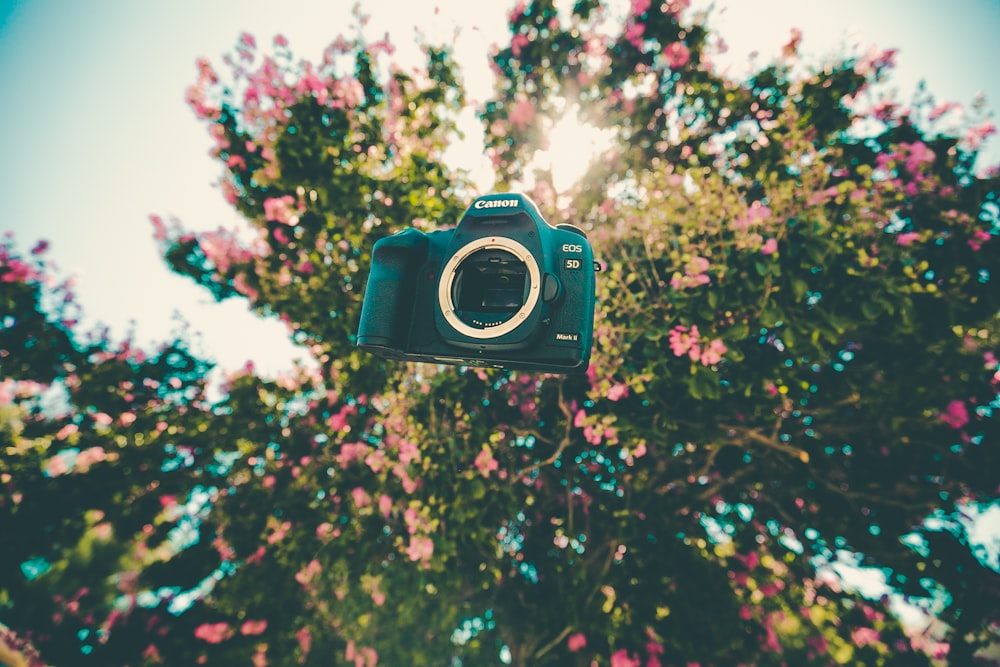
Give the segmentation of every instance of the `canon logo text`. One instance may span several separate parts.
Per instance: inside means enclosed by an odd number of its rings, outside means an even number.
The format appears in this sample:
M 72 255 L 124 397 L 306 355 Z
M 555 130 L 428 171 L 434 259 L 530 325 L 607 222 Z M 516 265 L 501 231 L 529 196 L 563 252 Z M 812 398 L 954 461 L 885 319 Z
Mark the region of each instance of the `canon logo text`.
M 476 209 L 501 208 L 516 208 L 519 204 L 518 200 L 512 199 L 500 199 L 496 200 L 480 200 L 475 202 L 474 207 Z

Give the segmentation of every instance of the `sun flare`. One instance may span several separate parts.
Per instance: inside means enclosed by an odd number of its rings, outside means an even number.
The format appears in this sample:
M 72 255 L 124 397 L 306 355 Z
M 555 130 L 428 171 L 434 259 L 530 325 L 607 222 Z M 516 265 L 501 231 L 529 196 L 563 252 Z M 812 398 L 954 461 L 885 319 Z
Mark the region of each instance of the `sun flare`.
M 551 170 L 553 185 L 557 193 L 563 193 L 582 177 L 593 160 L 610 147 L 614 132 L 610 129 L 596 127 L 579 119 L 579 106 L 575 103 L 567 106 L 559 118 L 551 122 L 546 129 L 549 148 L 537 152 L 529 166 L 545 170 Z

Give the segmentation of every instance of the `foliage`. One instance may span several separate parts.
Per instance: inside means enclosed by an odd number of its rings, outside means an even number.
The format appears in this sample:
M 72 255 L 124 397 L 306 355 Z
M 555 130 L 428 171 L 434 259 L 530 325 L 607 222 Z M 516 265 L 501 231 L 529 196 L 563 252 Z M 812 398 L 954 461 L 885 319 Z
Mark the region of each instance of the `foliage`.
M 944 658 L 961 665 L 997 639 L 999 577 L 987 554 L 974 551 L 961 513 L 996 502 L 998 382 L 998 175 L 973 168 L 988 123 L 959 124 L 958 110 L 926 98 L 906 109 L 881 102 L 879 84 L 891 66 L 892 52 L 854 56 L 818 69 L 799 63 L 795 34 L 781 59 L 741 81 L 722 75 L 711 64 L 720 39 L 681 0 L 632 2 L 626 14 L 583 0 L 570 13 L 542 0 L 512 10 L 510 44 L 495 50 L 496 94 L 481 111 L 500 187 L 530 182 L 550 221 L 584 225 L 605 268 L 599 276 L 593 365 L 586 374 L 564 377 L 386 363 L 352 346 L 373 242 L 408 225 L 431 229 L 456 221 L 473 187 L 441 159 L 465 102 L 459 74 L 446 49 L 426 46 L 427 68 L 408 72 L 391 63 L 392 45 L 337 39 L 319 64 L 295 61 L 281 36 L 268 53 L 242 35 L 224 81 L 205 60 L 187 99 L 215 138 L 223 193 L 249 224 L 243 229 L 196 234 L 154 216 L 155 235 L 169 264 L 222 298 L 244 297 L 260 315 L 279 317 L 317 362 L 279 378 L 261 378 L 248 366 L 210 395 L 206 366 L 179 339 L 152 353 L 74 334 L 67 289 L 47 286 L 42 260 L 5 248 L 0 257 L 0 355 L 1 511 L 6 539 L 0 547 L 0 619 L 36 644 L 52 664 L 524 664 L 633 665 L 924 664 Z M 546 173 L 529 174 L 548 122 L 576 103 L 591 122 L 616 129 L 615 145 L 571 192 L 556 197 Z M 884 573 L 886 596 L 868 599 L 842 574 L 854 564 Z M 906 598 L 940 625 L 932 637 L 899 623 L 892 601 Z

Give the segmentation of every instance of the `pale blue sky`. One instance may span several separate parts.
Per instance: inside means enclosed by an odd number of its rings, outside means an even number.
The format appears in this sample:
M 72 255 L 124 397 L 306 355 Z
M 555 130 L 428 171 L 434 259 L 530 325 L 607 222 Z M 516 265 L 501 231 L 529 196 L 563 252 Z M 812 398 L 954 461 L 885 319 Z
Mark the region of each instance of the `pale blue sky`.
M 286 35 L 296 56 L 315 60 L 337 33 L 351 29 L 350 0 L 229 1 L 206 3 L 189 0 L 159 2 L 44 0 L 0 1 L 0 232 L 12 229 L 22 250 L 42 237 L 52 242 L 52 255 L 64 275 L 75 274 L 86 322 L 104 321 L 119 338 L 134 319 L 139 342 L 165 341 L 173 327 L 172 314 L 177 311 L 201 337 L 201 350 L 225 368 L 237 368 L 251 357 L 268 373 L 287 367 L 295 353 L 281 324 L 256 320 L 239 300 L 218 304 L 189 280 L 170 274 L 156 252 L 148 220 L 149 214 L 175 215 L 193 230 L 233 225 L 235 215 L 212 186 L 221 171 L 208 156 L 208 134 L 184 103 L 184 90 L 196 78 L 195 59 L 204 55 L 218 64 L 244 29 L 266 44 L 277 32 Z M 1000 0 L 949 0 L 948 4 L 926 0 L 716 0 L 716 24 L 731 47 L 729 61 L 741 64 L 756 49 L 766 61 L 786 42 L 792 26 L 804 29 L 803 53 L 816 58 L 848 45 L 900 48 L 897 84 L 905 101 L 923 77 L 936 97 L 968 104 L 978 90 L 986 91 L 992 109 L 1000 108 L 1000 39 Z M 503 39 L 508 2 L 471 3 L 464 0 L 383 0 L 363 4 L 373 17 L 366 33 L 375 39 L 388 29 L 400 49 L 399 58 L 416 58 L 412 29 L 416 23 L 433 37 L 448 40 L 457 26 L 464 28 L 457 45 L 472 98 L 483 99 L 492 90 L 485 53 L 489 44 Z M 474 141 L 455 154 L 462 165 L 485 173 Z M 997 138 L 990 143 L 990 162 L 999 161 Z

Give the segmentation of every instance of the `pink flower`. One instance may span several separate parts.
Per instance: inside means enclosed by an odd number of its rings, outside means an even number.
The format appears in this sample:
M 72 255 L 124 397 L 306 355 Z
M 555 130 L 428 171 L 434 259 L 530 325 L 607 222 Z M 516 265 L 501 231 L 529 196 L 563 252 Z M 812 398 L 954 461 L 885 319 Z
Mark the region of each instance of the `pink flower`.
M 862 647 L 871 644 L 875 643 L 880 640 L 880 635 L 878 631 L 872 628 L 866 627 L 861 627 L 853 630 L 851 634 L 853 640 L 858 647 Z
M 797 55 L 803 34 L 801 29 L 797 27 L 793 27 L 791 30 L 790 39 L 782 48 L 782 55 L 786 58 L 791 58 Z
M 266 220 L 274 221 L 290 225 L 295 225 L 298 221 L 298 213 L 294 207 L 295 199 L 290 195 L 286 195 L 282 197 L 265 199 L 263 205 Z
M 373 667 L 377 665 L 378 655 L 376 651 L 370 647 L 361 647 L 360 649 L 355 646 L 354 640 L 349 640 L 346 647 L 345 655 L 345 659 L 353 661 L 355 667 Z
M 670 331 L 668 340 L 672 352 L 677 356 L 683 356 L 690 353 L 691 350 L 698 347 L 697 342 L 699 335 L 697 324 L 689 328 L 681 325 L 677 325 Z
M 974 151 L 978 150 L 986 139 L 997 132 L 996 126 L 990 121 L 984 121 L 984 122 L 969 129 L 963 138 L 962 143 L 965 146 Z
M 901 246 L 908 246 L 920 238 L 920 234 L 917 232 L 904 232 L 896 236 L 896 243 Z
M 284 538 L 291 527 L 291 523 L 289 521 L 285 521 L 271 534 L 267 538 L 268 544 L 273 544 L 284 539 Z
M 683 289 L 710 283 L 710 278 L 706 273 L 711 265 L 707 258 L 699 256 L 695 256 L 688 261 L 684 267 L 684 273 L 682 276 L 678 271 L 673 275 L 670 284 L 673 289 Z
M 906 169 L 912 174 L 916 175 L 922 170 L 921 166 L 934 163 L 936 155 L 924 142 L 918 141 L 910 144 L 901 143 L 899 147 L 906 152 L 905 163 Z
M 98 446 L 94 446 L 80 452 L 76 459 L 75 464 L 78 469 L 82 472 L 86 472 L 93 464 L 107 460 L 107 455 L 104 449 Z
M 420 459 L 420 454 L 418 446 L 414 443 L 405 439 L 399 445 L 399 449 L 398 454 L 400 463 L 404 466 L 408 466 L 411 463 Z
M 625 39 L 637 49 L 640 49 L 642 45 L 642 36 L 645 30 L 645 24 L 630 21 L 624 33 Z
M 311 632 L 307 626 L 304 626 L 298 630 L 295 635 L 299 645 L 300 651 L 303 657 L 308 656 L 311 648 Z
M 383 517 L 388 518 L 392 511 L 392 499 L 386 493 L 379 496 L 377 503 L 379 511 Z
M 629 395 L 628 386 L 623 383 L 616 383 L 610 387 L 607 394 L 607 398 L 612 401 L 618 401 L 628 396 Z
M 981 248 L 983 243 L 991 239 L 991 233 L 981 229 L 978 229 L 973 232 L 972 238 L 968 239 L 967 242 L 969 246 L 973 251 L 978 252 Z
M 523 48 L 527 46 L 530 42 L 529 38 L 525 34 L 519 33 L 513 37 L 511 41 L 511 49 L 514 56 L 519 57 Z
M 371 504 L 371 498 L 364 488 L 360 487 L 354 487 L 351 492 L 354 503 L 358 508 L 366 507 Z
M 194 632 L 195 637 L 209 643 L 216 644 L 220 643 L 230 638 L 234 633 L 231 627 L 226 622 L 220 622 L 216 623 L 206 623 L 197 627 Z
M 668 66 L 672 69 L 678 69 L 688 64 L 690 60 L 690 49 L 682 42 L 673 42 L 664 49 L 664 55 L 667 61 Z
M 275 228 L 273 231 L 273 237 L 279 244 L 286 245 L 289 243 L 289 238 L 282 228 Z M 287 279 L 281 286 L 288 286 L 291 277 L 286 273 L 279 277 Z
M 723 342 L 718 339 L 714 339 L 708 344 L 707 348 L 703 349 L 700 356 L 700 361 L 702 365 L 709 366 L 719 363 L 726 352 L 727 348 Z
M 960 429 L 969 422 L 969 414 L 964 402 L 960 400 L 953 400 L 947 406 L 945 411 L 940 417 L 941 421 L 955 429 Z
M 65 425 L 59 430 L 55 436 L 57 440 L 64 440 L 73 434 L 78 433 L 78 425 L 71 423 Z
M 484 445 L 474 462 L 474 465 L 484 477 L 488 477 L 491 472 L 498 469 L 498 463 L 493 456 L 490 448 Z
M 567 647 L 572 652 L 578 651 L 586 646 L 586 637 L 581 631 L 570 636 L 567 640 Z
M 510 123 L 520 131 L 523 131 L 532 121 L 535 115 L 535 108 L 533 104 L 526 99 L 521 99 L 515 103 L 508 116 Z
M 295 575 L 296 581 L 302 585 L 306 585 L 312 581 L 322 571 L 322 567 L 318 560 L 314 559 Z
M 267 620 L 247 620 L 242 625 L 239 632 L 243 635 L 260 635 L 267 629 Z
M 345 405 L 335 414 L 328 419 L 328 424 L 333 431 L 338 432 L 344 430 L 348 425 L 348 417 L 357 410 L 352 405 Z M 368 450 L 368 446 L 361 443 L 343 445 L 340 456 L 345 456 L 348 447 L 357 448 L 350 450 L 354 457 L 346 463 L 348 463 L 352 460 L 359 460 L 363 459 Z M 343 466 L 344 462 L 340 461 Z
M 355 462 L 365 460 L 370 451 L 370 447 L 363 443 L 344 443 L 336 459 L 338 463 L 341 467 L 346 467 Z M 330 420 L 332 422 L 338 415 L 334 415 Z M 333 430 L 340 431 L 339 427 Z
M 62 454 L 58 454 L 47 462 L 43 473 L 49 477 L 56 477 L 69 472 L 70 468 L 69 464 L 66 459 Z
M 508 18 L 508 23 L 514 23 L 519 20 L 522 15 L 523 15 L 526 8 L 526 4 L 525 0 L 519 0 L 516 4 Z
M 640 667 L 640 661 L 636 658 L 631 657 L 625 649 L 620 649 L 613 654 L 612 654 L 610 662 L 611 667 Z
M 888 49 L 879 53 L 873 46 L 870 50 L 855 63 L 855 73 L 862 76 L 867 76 L 873 73 L 877 73 L 883 69 L 894 67 L 898 49 Z
M 776 253 L 778 248 L 777 241 L 773 238 L 768 238 L 763 245 L 761 249 L 761 252 L 766 255 L 770 255 Z
M 954 102 L 944 102 L 936 105 L 929 114 L 928 119 L 931 121 L 935 121 L 950 111 L 955 110 L 960 110 L 962 106 Z
M 434 547 L 433 541 L 429 538 L 424 536 L 415 535 L 410 538 L 410 542 L 406 552 L 409 559 L 413 561 L 427 561 L 433 553 Z
M 762 205 L 759 201 L 754 201 L 744 214 L 734 220 L 732 224 L 737 231 L 744 231 L 750 226 L 765 221 L 771 217 L 771 210 L 766 206 Z

